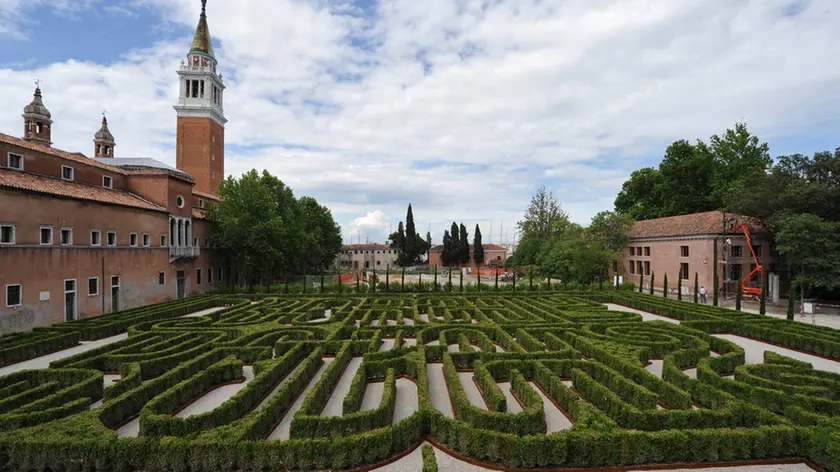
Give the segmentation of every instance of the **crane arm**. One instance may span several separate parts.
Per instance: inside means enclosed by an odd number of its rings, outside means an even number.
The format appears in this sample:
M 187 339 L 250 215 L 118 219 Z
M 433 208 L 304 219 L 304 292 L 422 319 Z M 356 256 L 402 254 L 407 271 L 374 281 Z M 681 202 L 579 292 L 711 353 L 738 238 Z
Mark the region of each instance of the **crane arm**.
M 755 264 L 755 268 L 742 280 L 741 284 L 744 294 L 753 295 L 760 295 L 761 290 L 753 287 L 748 287 L 747 285 L 752 278 L 757 274 L 762 273 L 763 268 L 754 249 L 750 232 L 746 224 L 741 224 L 732 228 L 732 232 L 743 232 L 751 254 Z

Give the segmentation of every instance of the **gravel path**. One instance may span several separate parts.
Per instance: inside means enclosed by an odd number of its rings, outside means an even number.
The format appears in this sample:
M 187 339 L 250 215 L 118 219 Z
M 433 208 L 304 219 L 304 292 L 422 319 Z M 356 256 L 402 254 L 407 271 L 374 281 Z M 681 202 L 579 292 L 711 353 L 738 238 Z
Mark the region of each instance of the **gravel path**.
M 396 379 L 396 397 L 394 413 L 392 420 L 394 424 L 410 416 L 419 409 L 419 397 L 416 384 L 412 381 L 404 378 Z
M 324 317 L 315 318 L 315 319 L 308 320 L 309 323 L 320 322 L 325 321 L 330 319 L 332 315 L 331 309 L 327 309 L 324 313 Z
M 471 343 L 471 348 L 477 352 L 482 352 L 482 350 L 479 346 L 472 344 Z
M 431 346 L 435 346 L 440 345 L 440 340 L 438 339 L 431 341 L 425 344 Z
M 428 323 L 430 322 L 428 314 L 420 314 L 419 316 L 420 320 L 424 321 L 424 322 Z
M 108 386 L 114 385 L 113 384 L 121 379 L 121 375 L 119 374 L 104 374 L 103 377 L 103 381 L 104 385 L 107 389 Z
M 677 468 L 671 469 L 664 469 L 673 472 L 814 472 L 814 469 L 803 463 L 797 464 L 785 464 L 763 465 L 728 467 L 723 466 L 692 469 Z M 634 469 L 627 472 L 637 472 Z
M 271 433 L 267 439 L 289 440 L 291 423 L 295 413 L 300 409 L 307 395 L 318 382 L 326 369 L 334 360 L 333 358 L 324 358 L 324 363 L 316 373 L 292 406 L 289 409 L 278 425 Z
M 343 401 L 347 394 L 349 393 L 352 381 L 360 367 L 363 359 L 359 357 L 351 359 L 336 386 L 323 410 L 319 416 L 341 416 L 343 408 Z
M 121 427 L 117 431 L 118 436 L 123 438 L 134 437 L 138 437 L 140 430 L 140 419 L 138 414 L 138 416 Z
M 668 322 L 674 324 L 680 324 L 680 321 L 669 318 L 662 316 L 653 314 L 639 310 L 615 304 L 605 304 L 608 310 L 613 311 L 621 311 L 634 313 L 641 314 L 643 321 L 648 321 L 659 320 Z
M 523 411 L 522 407 L 513 395 L 510 382 L 499 382 L 497 384 L 504 394 L 506 398 L 507 413 L 518 413 Z
M 243 366 L 244 382 L 219 387 L 207 393 L 175 415 L 177 418 L 184 418 L 211 411 L 243 389 L 246 385 L 252 381 L 254 377 L 254 371 L 252 366 Z
M 215 307 L 207 309 L 196 312 L 181 316 L 181 318 L 199 317 L 214 313 L 215 312 L 226 309 L 228 307 Z
M 414 324 L 414 320 L 410 318 L 404 317 L 402 320 L 404 325 L 411 326 L 415 325 Z
M 254 411 L 258 411 L 262 409 L 285 385 L 290 375 L 285 376 L 265 398 L 255 407 Z M 290 374 L 294 374 L 300 366 L 299 365 L 294 369 L 292 370 Z
M 361 407 L 360 406 L 360 411 L 372 410 L 377 408 L 381 401 L 384 389 L 384 382 L 375 382 L 373 383 L 368 383 L 365 390 Z
M 815 369 L 840 373 L 840 362 L 829 360 L 816 356 L 773 345 L 747 338 L 735 335 L 715 334 L 716 337 L 730 341 L 744 348 L 745 352 L 745 360 L 747 364 L 759 364 L 763 363 L 763 352 L 766 350 L 770 351 L 799 360 L 811 363 Z
M 455 344 L 448 344 L 447 347 L 447 352 L 452 353 L 456 353 L 460 352 L 460 348 L 458 344 L 457 343 Z
M 473 372 L 459 372 L 458 375 L 459 379 L 469 401 L 472 405 L 484 410 L 488 410 L 487 406 L 477 386 L 473 380 Z
M 382 343 L 379 349 L 379 351 L 387 351 L 393 349 L 395 344 L 395 339 L 393 338 L 382 338 Z
M 53 353 L 20 362 L 0 368 L 0 376 L 6 375 L 24 370 L 37 369 L 45 369 L 49 367 L 50 362 L 68 357 L 127 339 L 129 334 L 124 333 L 118 335 L 100 339 L 95 341 L 82 341 L 79 345 Z
M 684 374 L 691 378 L 696 379 L 697 379 L 697 368 L 691 368 L 683 371 Z
M 538 387 L 534 382 L 528 382 L 531 386 L 540 396 L 542 398 L 545 418 L 547 427 L 546 433 L 548 434 L 572 428 L 572 423 L 557 407 Z
M 417 339 L 415 338 L 404 338 L 403 341 L 403 346 L 406 347 L 413 347 L 417 345 Z
M 439 471 L 444 472 L 482 472 L 492 470 L 486 468 L 473 465 L 455 458 L 440 450 L 435 447 L 435 455 L 437 462 Z
M 386 319 L 386 325 L 389 326 L 396 326 L 398 321 L 390 319 Z
M 454 418 L 454 413 L 452 409 L 451 403 L 443 372 L 443 364 L 426 364 L 430 396 L 433 406 L 442 413 L 450 418 Z
M 649 365 L 645 367 L 645 371 L 646 370 L 651 373 L 660 378 L 662 378 L 663 366 L 664 360 L 658 359 L 651 359 Z
M 420 446 L 407 455 L 394 462 L 378 468 L 372 469 L 372 472 L 416 472 L 422 470 L 422 446 Z M 442 472 L 447 472 L 443 469 L 438 469 Z

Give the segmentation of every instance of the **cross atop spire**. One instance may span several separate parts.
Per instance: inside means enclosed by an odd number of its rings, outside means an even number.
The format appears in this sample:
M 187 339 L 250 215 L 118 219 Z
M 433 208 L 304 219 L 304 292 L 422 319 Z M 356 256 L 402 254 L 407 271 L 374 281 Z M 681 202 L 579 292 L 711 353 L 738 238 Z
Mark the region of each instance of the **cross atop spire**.
M 190 51 L 192 53 L 196 52 L 204 54 L 210 58 L 215 59 L 213 49 L 206 17 L 206 0 L 202 0 L 202 8 L 200 18 L 195 33 Z
M 206 4 L 207 0 L 201 0 L 202 6 L 202 14 L 205 14 L 206 12 Z

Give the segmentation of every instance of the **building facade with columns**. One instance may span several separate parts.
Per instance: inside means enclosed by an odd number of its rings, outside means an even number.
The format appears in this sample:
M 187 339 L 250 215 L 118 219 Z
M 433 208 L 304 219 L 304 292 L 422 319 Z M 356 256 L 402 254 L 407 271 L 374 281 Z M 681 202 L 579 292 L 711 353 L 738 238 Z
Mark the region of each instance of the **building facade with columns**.
M 149 157 L 118 157 L 117 141 L 105 116 L 93 137 L 93 156 L 54 148 L 51 133 L 61 120 L 54 121 L 38 86 L 30 103 L 23 109 L 23 137 L 0 133 L 0 297 L 0 333 L 15 332 L 197 294 L 236 277 L 212 248 L 212 225 L 206 218 L 206 209 L 218 200 L 218 187 L 224 176 L 224 85 L 213 50 L 204 5 L 191 47 L 177 72 L 180 82 L 180 95 L 176 107 L 176 168 Z

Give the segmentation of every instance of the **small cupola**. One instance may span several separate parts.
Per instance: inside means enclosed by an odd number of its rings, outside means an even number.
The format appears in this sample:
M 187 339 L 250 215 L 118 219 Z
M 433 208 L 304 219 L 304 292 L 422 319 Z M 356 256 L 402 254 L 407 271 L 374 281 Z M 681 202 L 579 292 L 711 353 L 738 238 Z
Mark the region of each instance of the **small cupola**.
M 24 120 L 25 127 L 23 140 L 36 143 L 47 146 L 51 146 L 51 126 L 53 122 L 51 119 L 51 114 L 44 104 L 42 98 L 42 93 L 40 88 L 37 84 L 32 101 L 24 108 L 22 116 Z
M 103 116 L 100 129 L 96 133 L 93 141 L 95 145 L 94 154 L 95 158 L 110 158 L 114 157 L 115 140 L 113 134 L 109 131 L 107 119 L 103 112 Z

